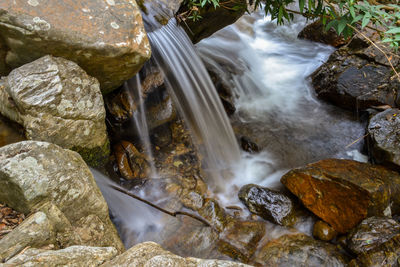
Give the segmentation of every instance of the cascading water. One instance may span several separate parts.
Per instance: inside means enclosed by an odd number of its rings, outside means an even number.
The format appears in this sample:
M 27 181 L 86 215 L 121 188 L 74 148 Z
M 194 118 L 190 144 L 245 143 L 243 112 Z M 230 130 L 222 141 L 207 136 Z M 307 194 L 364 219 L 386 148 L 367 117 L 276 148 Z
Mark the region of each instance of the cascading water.
M 361 144 L 346 147 L 364 134 L 364 126 L 352 115 L 315 99 L 307 77 L 328 59 L 329 55 L 334 51 L 332 47 L 295 38 L 298 33 L 305 25 L 304 19 L 298 18 L 291 25 L 280 27 L 261 15 L 244 16 L 235 24 L 225 28 L 197 45 L 197 49 L 206 65 L 223 80 L 224 84 L 233 91 L 237 111 L 233 119 L 233 125 L 240 134 L 250 137 L 265 149 L 258 155 L 250 155 L 245 153 L 235 173 L 236 177 L 233 182 L 236 187 L 248 183 L 255 183 L 271 186 L 279 186 L 279 179 L 284 172 L 291 168 L 297 167 L 329 157 L 344 158 L 366 159 L 357 150 L 361 148 Z
M 193 45 L 183 29 L 178 26 L 174 18 L 168 24 L 160 29 L 149 34 L 149 39 L 152 45 L 153 56 L 158 65 L 163 71 L 167 87 L 192 134 L 199 146 L 200 152 L 204 158 L 203 163 L 203 168 L 212 178 L 210 184 L 222 189 L 224 183 L 223 172 L 230 169 L 240 158 L 240 153 L 238 145 L 229 120 L 221 103 L 215 88 L 205 67 L 201 60 L 197 55 Z
M 333 49 L 327 46 L 296 39 L 297 32 L 305 22 L 299 22 L 288 26 L 278 27 L 266 18 L 255 14 L 243 17 L 236 25 L 228 27 L 197 45 L 197 49 L 208 68 L 215 72 L 234 93 L 237 112 L 232 118 L 234 126 L 239 134 L 247 136 L 264 148 L 260 154 L 250 155 L 239 150 L 233 130 L 206 69 L 184 31 L 172 20 L 165 26 L 148 34 L 153 49 L 153 59 L 164 74 L 166 85 L 179 111 L 193 134 L 203 156 L 203 166 L 208 172 L 224 204 L 239 204 L 237 197 L 237 188 L 244 184 L 253 183 L 264 185 L 277 185 L 281 174 L 288 169 L 328 157 L 352 157 L 357 154 L 354 147 L 349 148 L 345 147 L 363 134 L 363 126 L 354 120 L 351 115 L 324 104 L 320 104 L 312 95 L 307 76 L 326 60 Z M 123 195 L 111 188 L 114 183 L 98 172 L 93 171 L 124 241 L 125 245 L 129 247 L 138 242 L 150 240 L 162 243 L 167 231 L 175 233 L 176 228 L 170 226 L 176 219 L 168 218 L 142 203 Z M 144 144 L 144 150 L 151 153 L 151 148 L 144 118 L 145 110 L 139 107 L 136 124 Z M 134 97 L 140 99 L 140 83 L 138 75 L 126 84 L 127 90 L 137 90 Z M 164 196 L 157 194 L 157 189 L 151 188 L 153 195 L 136 192 L 152 199 L 158 204 L 162 203 Z M 288 231 L 272 224 L 267 233 L 278 235 Z M 223 178 L 227 172 L 233 180 L 229 182 Z M 309 231 L 309 227 L 297 226 L 300 231 Z M 201 228 L 195 237 L 199 238 L 205 229 Z M 177 245 L 178 254 L 185 244 Z M 201 241 L 203 246 L 211 245 Z M 204 256 L 194 253 L 190 256 Z

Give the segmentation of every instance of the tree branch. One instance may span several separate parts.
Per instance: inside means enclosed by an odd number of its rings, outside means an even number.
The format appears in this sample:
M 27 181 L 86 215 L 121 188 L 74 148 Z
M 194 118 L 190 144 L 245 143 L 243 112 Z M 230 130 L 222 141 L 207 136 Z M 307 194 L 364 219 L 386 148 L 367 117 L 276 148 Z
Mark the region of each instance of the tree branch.
M 198 221 L 203 223 L 205 225 L 214 229 L 211 224 L 204 219 L 200 217 L 193 214 L 187 212 L 181 211 L 172 212 L 164 209 L 156 205 L 151 202 L 137 196 L 119 187 L 112 185 L 110 187 L 122 193 L 142 202 L 156 209 L 173 217 L 177 217 L 179 215 L 187 216 L 192 218 Z

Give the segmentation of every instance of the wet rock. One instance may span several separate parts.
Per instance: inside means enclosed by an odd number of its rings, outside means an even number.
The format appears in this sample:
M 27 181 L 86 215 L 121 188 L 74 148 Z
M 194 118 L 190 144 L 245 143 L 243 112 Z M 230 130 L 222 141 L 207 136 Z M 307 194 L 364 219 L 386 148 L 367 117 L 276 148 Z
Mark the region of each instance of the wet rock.
M 221 101 L 224 107 L 225 111 L 228 115 L 232 115 L 236 112 L 236 108 L 234 104 L 234 98 L 231 91 L 230 86 L 225 83 L 223 78 L 218 74 L 216 70 L 213 69 L 213 66 L 210 65 L 205 62 L 207 70 L 214 85 L 217 91 Z
M 387 266 L 399 266 L 400 244 L 400 235 L 397 235 L 390 240 L 384 243 L 376 248 L 369 251 L 361 253 L 358 257 L 350 262 L 348 266 L 351 267 L 358 267 Z
M 126 141 L 122 141 L 115 145 L 114 148 L 115 155 L 117 162 L 118 168 L 122 177 L 128 180 L 148 178 L 150 174 L 151 170 L 150 168 L 149 161 L 146 156 L 139 152 L 134 145 Z
M 140 7 L 145 14 L 145 20 L 144 22 L 147 30 L 154 30 L 158 28 L 162 25 L 166 25 L 170 19 L 174 18 L 174 17 L 178 10 L 183 0 L 139 0 L 138 3 Z
M 329 225 L 323 221 L 318 221 L 314 224 L 313 231 L 313 236 L 323 241 L 330 241 L 336 237 L 337 236 L 337 232 Z
M 168 95 L 158 101 L 148 106 L 146 110 L 146 115 L 148 126 L 150 130 L 167 123 L 175 119 L 176 117 L 176 110 L 171 98 L 169 95 Z
M 0 37 L 3 41 L 6 67 L 12 69 L 28 63 L 48 54 L 68 59 L 75 62 L 80 66 L 90 75 L 97 78 L 100 82 L 103 93 L 111 91 L 133 76 L 142 66 L 145 61 L 150 58 L 150 46 L 143 25 L 139 9 L 134 1 L 102 1 L 98 0 L 82 1 L 63 1 L 59 0 L 53 1 L 21 1 L 4 0 L 0 5 Z M 0 73 L 4 76 L 8 73 Z M 56 10 L 60 12 L 51 12 Z
M 47 245 L 55 243 L 55 233 L 53 229 L 54 226 L 44 212 L 38 212 L 27 218 L 22 224 L 21 224 L 11 232 L 4 237 L 4 238 L 0 240 L 0 261 L 3 261 L 12 257 L 22 250 L 27 246 L 34 247 L 38 248 Z
M 280 192 L 263 187 L 253 184 L 248 184 L 241 188 L 238 195 L 243 204 L 245 204 L 250 211 L 251 212 L 260 216 L 265 219 L 273 222 L 280 225 L 284 225 L 286 226 L 295 224 L 294 205 L 291 199 Z
M 251 153 L 256 153 L 260 151 L 260 150 L 257 144 L 253 142 L 248 138 L 244 136 L 243 135 L 240 139 L 241 146 L 243 150 L 248 152 Z
M 368 251 L 375 248 L 389 240 L 400 233 L 400 224 L 393 220 L 393 219 L 381 217 L 371 217 L 364 220 L 355 228 L 351 231 L 347 237 L 347 244 L 353 253 L 358 254 Z
M 95 166 L 103 163 L 109 154 L 109 146 L 105 122 L 105 111 L 98 81 L 87 75 L 76 63 L 60 58 L 46 56 L 22 66 L 12 71 L 0 84 L 0 111 L 3 115 L 20 124 L 24 127 L 27 139 L 50 142 L 79 152 L 88 163 Z
M 386 109 L 388 110 L 379 113 L 371 118 L 368 127 L 368 132 L 372 141 L 372 156 L 376 162 L 381 163 L 385 163 L 394 164 L 400 166 L 400 109 Z
M 188 18 L 185 19 L 182 15 L 184 12 L 188 11 L 186 6 L 182 5 L 178 12 L 178 16 L 185 20 L 181 22 L 182 26 L 185 30 L 191 39 L 194 44 L 207 37 L 208 37 L 217 31 L 233 23 L 237 20 L 245 13 L 247 6 L 247 1 L 241 0 L 240 1 L 228 2 L 223 5 L 226 7 L 220 7 L 214 8 L 211 4 L 204 8 L 199 8 L 199 15 L 202 17 L 198 20 L 194 21 Z M 239 6 L 242 8 L 235 9 L 234 6 Z
M 106 95 L 104 100 L 108 111 L 111 115 L 112 119 L 117 123 L 123 123 L 128 121 L 132 119 L 134 113 L 137 109 L 137 104 L 135 100 L 131 91 L 124 87 L 120 87 L 122 88 L 118 89 L 107 95 Z
M 102 265 L 102 267 L 125 266 L 150 266 L 157 267 L 172 266 L 176 267 L 197 266 L 208 267 L 217 266 L 238 267 L 242 267 L 249 266 L 244 264 L 233 262 L 217 260 L 208 260 L 193 258 L 183 258 L 163 249 L 161 246 L 153 242 L 146 242 L 137 245 L 129 249 L 129 250 L 110 261 Z
M 248 262 L 254 253 L 260 241 L 264 236 L 266 232 L 265 226 L 263 222 L 257 221 L 234 221 L 229 223 L 225 229 L 220 235 L 218 243 L 218 250 L 225 254 L 234 259 L 240 260 L 242 262 Z
M 255 255 L 253 262 L 266 266 L 313 266 L 317 267 L 322 266 L 346 266 L 347 260 L 334 245 L 324 242 L 315 240 L 303 234 L 293 234 L 291 235 L 285 235 L 277 239 L 271 241 L 261 248 Z
M 201 216 L 208 222 L 216 229 L 220 232 L 224 230 L 228 223 L 228 219 L 226 214 L 225 212 L 220 206 L 216 200 L 212 199 L 206 199 L 204 204 L 202 208 L 198 211 L 199 215 Z
M 110 220 L 107 205 L 89 169 L 79 154 L 50 143 L 30 141 L 19 142 L 0 148 L 0 187 L 8 189 L 0 191 L 0 201 L 19 211 L 27 214 L 44 203 L 51 202 L 65 215 L 73 227 L 85 227 L 78 224 L 85 217 L 97 218 L 103 223 L 107 237 L 98 242 L 97 246 L 115 246 L 120 252 L 124 249 L 113 224 Z
M 308 25 L 298 34 L 298 38 L 312 41 L 322 43 L 336 47 L 338 47 L 346 44 L 348 41 L 343 38 L 344 37 L 338 35 L 334 29 L 332 28 L 327 31 L 325 31 L 324 26 L 320 20 L 317 20 L 312 23 Z
M 59 250 L 50 250 L 29 248 L 21 254 L 13 258 L 6 262 L 6 266 L 44 266 L 48 267 L 65 266 L 97 266 L 111 259 L 117 255 L 117 250 L 112 247 L 98 247 L 76 246 L 72 246 L 67 248 Z
M 295 195 L 300 199 L 304 206 L 330 225 L 339 233 L 345 233 L 354 227 L 368 216 L 390 216 L 391 213 L 397 213 L 399 206 L 399 196 L 400 176 L 395 172 L 390 171 L 382 167 L 350 160 L 328 159 L 313 163 L 304 167 L 292 170 L 282 177 L 281 182 Z
M 392 79 L 393 74 L 388 62 L 382 59 L 379 52 L 370 46 L 366 48 L 352 41 L 348 47 L 344 47 L 339 49 L 332 54 L 328 61 L 312 74 L 312 82 L 318 97 L 343 108 L 355 111 L 363 110 L 375 106 L 383 105 L 396 106 L 399 104 L 400 82 L 396 79 Z

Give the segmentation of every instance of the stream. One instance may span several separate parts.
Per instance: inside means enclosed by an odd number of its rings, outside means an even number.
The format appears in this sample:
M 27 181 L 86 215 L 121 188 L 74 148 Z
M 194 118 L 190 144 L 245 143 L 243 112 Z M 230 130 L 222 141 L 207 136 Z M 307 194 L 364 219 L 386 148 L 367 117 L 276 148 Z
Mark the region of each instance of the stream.
M 168 91 L 195 140 L 199 144 L 206 180 L 215 198 L 224 206 L 234 205 L 246 210 L 237 197 L 238 188 L 246 184 L 253 183 L 281 190 L 280 177 L 289 169 L 327 158 L 349 158 L 361 161 L 368 159 L 360 153 L 362 143 L 351 144 L 363 135 L 365 126 L 353 115 L 317 100 L 310 85 L 308 76 L 327 60 L 334 48 L 324 45 L 297 39 L 297 34 L 307 23 L 301 18 L 297 18 L 290 25 L 278 26 L 268 18 L 256 13 L 251 15 L 245 15 L 236 23 L 203 40 L 194 47 L 182 29 L 172 19 L 167 26 L 149 33 L 153 54 L 153 63 L 163 70 Z M 116 183 L 97 170 L 91 170 L 109 206 L 111 215 L 127 248 L 137 243 L 150 240 L 158 242 L 175 253 L 186 256 L 228 258 L 217 253 L 212 245 L 215 239 L 204 226 L 190 219 L 182 221 L 165 215 L 154 209 L 111 188 Z M 215 88 L 205 67 L 220 78 L 224 86 L 231 89 L 236 112 L 229 119 L 224 111 Z M 136 193 L 158 205 L 175 207 L 167 196 L 149 184 Z M 258 153 L 252 154 L 240 150 L 236 138 L 244 135 L 263 149 Z M 279 236 L 289 230 L 267 222 L 269 236 Z M 307 218 L 295 226 L 298 231 L 310 234 L 311 222 Z M 188 236 L 183 230 L 194 233 L 190 236 L 196 243 L 186 240 L 181 244 L 176 235 Z M 140 135 L 148 150 L 150 139 L 143 130 Z M 138 115 L 136 125 L 145 125 L 142 115 Z M 135 76 L 126 87 L 140 84 Z M 194 224 L 193 228 L 184 228 L 189 224 Z

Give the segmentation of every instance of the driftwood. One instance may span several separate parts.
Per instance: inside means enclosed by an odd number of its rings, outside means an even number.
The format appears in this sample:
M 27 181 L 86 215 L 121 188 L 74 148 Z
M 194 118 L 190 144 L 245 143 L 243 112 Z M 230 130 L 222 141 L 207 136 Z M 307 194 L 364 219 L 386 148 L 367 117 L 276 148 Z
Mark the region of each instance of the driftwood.
M 120 192 L 140 201 L 156 209 L 173 217 L 177 217 L 179 215 L 187 216 L 192 218 L 203 223 L 205 225 L 209 227 L 213 228 L 211 224 L 204 219 L 200 217 L 190 213 L 182 211 L 178 211 L 172 212 L 164 209 L 154 204 L 153 203 L 133 194 L 117 186 L 111 185 L 111 189 L 112 188 Z

